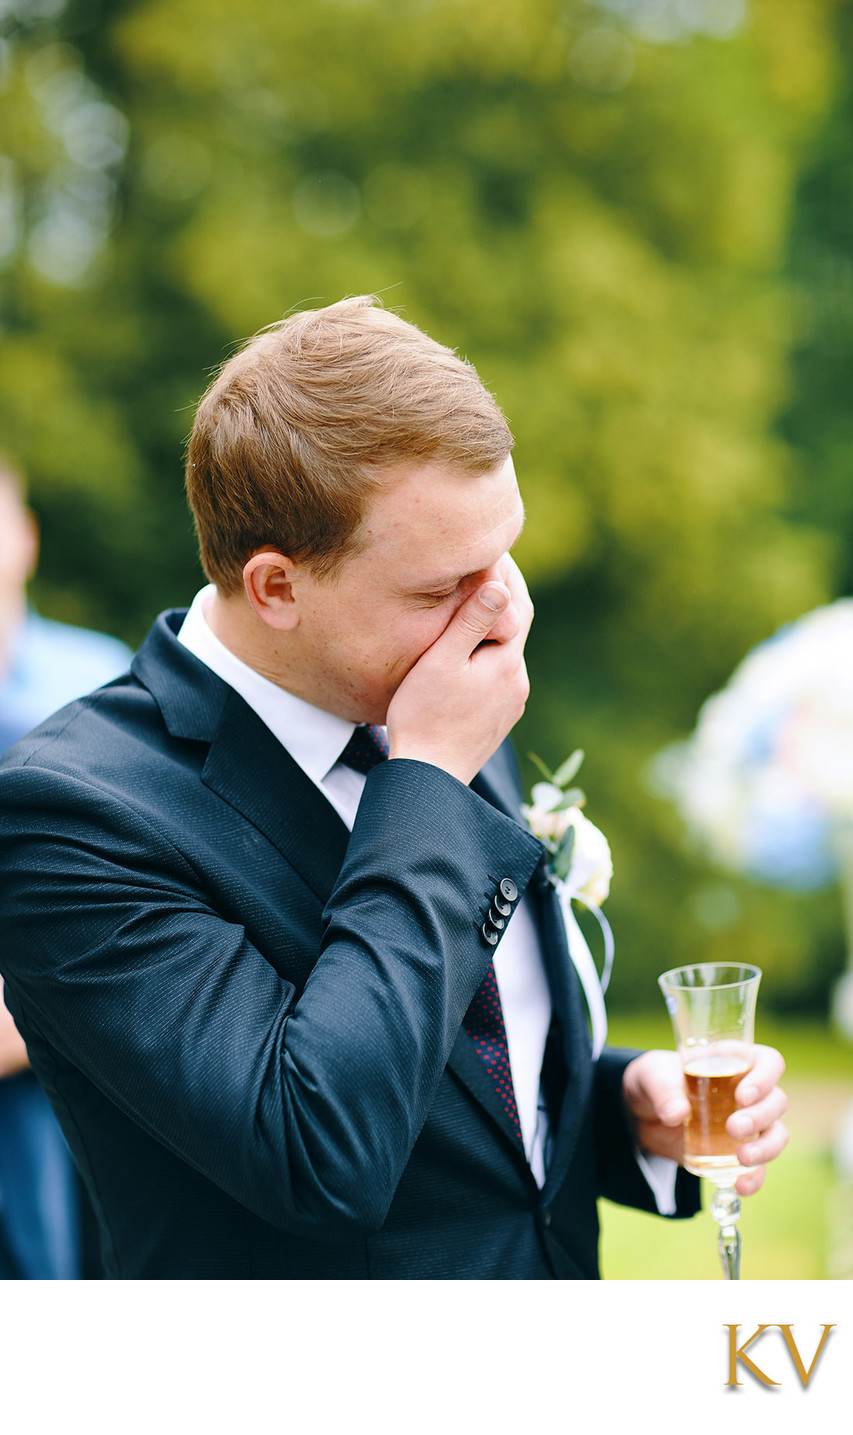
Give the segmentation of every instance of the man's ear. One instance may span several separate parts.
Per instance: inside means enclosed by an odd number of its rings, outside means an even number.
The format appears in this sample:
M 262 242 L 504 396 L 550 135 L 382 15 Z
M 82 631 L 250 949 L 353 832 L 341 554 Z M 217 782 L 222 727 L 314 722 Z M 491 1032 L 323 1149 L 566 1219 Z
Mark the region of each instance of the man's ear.
M 299 620 L 299 611 L 294 586 L 300 566 L 276 550 L 261 550 L 252 555 L 243 569 L 243 582 L 248 601 L 256 614 L 262 621 L 275 630 L 286 631 L 296 627 Z

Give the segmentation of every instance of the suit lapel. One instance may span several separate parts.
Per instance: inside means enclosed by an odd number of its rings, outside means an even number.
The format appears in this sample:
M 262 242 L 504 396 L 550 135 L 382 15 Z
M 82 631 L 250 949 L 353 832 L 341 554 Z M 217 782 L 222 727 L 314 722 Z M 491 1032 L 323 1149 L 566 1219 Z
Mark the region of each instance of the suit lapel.
M 553 1132 L 553 1146 L 542 1198 L 549 1199 L 563 1183 L 577 1146 L 592 1079 L 592 1068 L 587 1055 L 590 1043 L 582 994 L 566 943 L 564 925 L 556 893 L 547 878 L 535 873 L 529 889 L 535 910 L 554 1009 L 560 1025 L 564 1063 L 568 1074 Z M 502 1107 L 492 1081 L 470 1038 L 461 1030 L 448 1064 L 521 1150 L 520 1144 Z M 492 760 L 470 784 L 473 790 L 511 817 L 519 818 L 518 791 L 514 774 L 507 763 Z
M 132 664 L 132 672 L 156 698 L 171 736 L 210 745 L 202 771 L 202 781 L 263 833 L 294 867 L 325 906 L 344 859 L 349 833 L 338 813 L 246 702 L 229 686 L 176 640 L 184 614 L 172 611 L 159 617 Z
M 522 1144 L 499 1098 L 495 1084 L 472 1039 L 461 1027 L 448 1060 L 448 1066 L 464 1084 L 493 1120 L 497 1123 L 512 1142 L 526 1166 L 526 1158 Z M 499 754 L 489 762 L 471 782 L 471 789 L 497 809 L 517 820 L 519 813 L 517 789 L 508 766 Z
M 583 1115 L 588 1101 L 593 1069 L 589 1057 L 590 1042 L 581 990 L 568 950 L 559 902 L 550 881 L 542 884 L 539 904 L 543 951 L 554 1008 L 561 1027 L 563 1055 L 567 1078 L 552 1134 L 553 1142 L 543 1195 L 547 1202 L 562 1184 L 571 1163 L 580 1134 Z
M 447 1065 L 497 1124 L 512 1143 L 526 1167 L 526 1157 L 523 1145 L 502 1105 L 494 1082 L 472 1039 L 461 1026 L 448 1060 Z
M 323 906 L 327 902 L 342 865 L 350 833 L 340 816 L 263 722 L 236 692 L 230 691 L 202 773 L 202 781 L 269 838 L 311 888 Z

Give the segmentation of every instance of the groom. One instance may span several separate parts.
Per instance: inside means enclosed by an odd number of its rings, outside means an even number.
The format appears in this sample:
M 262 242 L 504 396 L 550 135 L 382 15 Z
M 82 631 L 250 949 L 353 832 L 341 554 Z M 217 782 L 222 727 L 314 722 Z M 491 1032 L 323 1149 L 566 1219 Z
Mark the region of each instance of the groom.
M 187 459 L 188 490 L 209 585 L 185 612 L 160 617 L 124 679 L 61 711 L 0 764 L 0 892 L 7 1001 L 69 1141 L 100 1220 L 106 1270 L 116 1278 L 596 1278 L 599 1195 L 679 1216 L 697 1209 L 696 1182 L 676 1167 L 687 1104 L 674 1054 L 606 1051 L 593 1065 L 579 991 L 538 841 L 519 823 L 517 774 L 506 738 L 523 711 L 528 689 L 523 652 L 533 609 L 510 551 L 524 522 L 505 419 L 468 364 L 367 299 L 295 315 L 260 334 L 225 366 L 199 405 Z M 743 1195 L 757 1188 L 785 1140 L 779 1054 L 762 1047 L 739 1089 Z

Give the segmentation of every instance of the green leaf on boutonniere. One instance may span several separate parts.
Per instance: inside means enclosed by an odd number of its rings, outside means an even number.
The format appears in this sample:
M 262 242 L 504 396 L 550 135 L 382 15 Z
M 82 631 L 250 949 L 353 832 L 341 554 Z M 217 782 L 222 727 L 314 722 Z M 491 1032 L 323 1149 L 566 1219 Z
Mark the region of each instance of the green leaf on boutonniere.
M 555 852 L 552 863 L 553 870 L 558 879 L 563 880 L 567 877 L 571 867 L 573 850 L 575 842 L 575 830 L 573 826 L 569 826 L 560 841 Z
M 576 749 L 561 765 L 554 774 L 551 780 L 555 786 L 563 788 L 572 780 L 578 771 L 584 759 L 584 750 Z
M 585 794 L 580 788 L 572 788 L 563 794 L 562 799 L 554 810 L 561 811 L 574 807 L 582 807 L 586 800 Z
M 551 772 L 537 754 L 528 751 L 528 757 L 534 764 L 549 784 L 555 785 L 553 776 Z

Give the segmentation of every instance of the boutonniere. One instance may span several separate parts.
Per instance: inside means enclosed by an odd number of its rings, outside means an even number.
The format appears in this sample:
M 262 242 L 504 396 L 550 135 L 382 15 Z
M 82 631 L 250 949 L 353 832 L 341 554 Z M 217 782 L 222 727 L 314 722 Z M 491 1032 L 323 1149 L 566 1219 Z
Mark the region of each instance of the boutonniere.
M 528 754 L 545 779 L 532 787 L 530 804 L 522 805 L 521 812 L 531 832 L 543 842 L 549 854 L 548 874 L 558 896 L 566 930 L 568 949 L 584 991 L 592 1024 L 593 1058 L 597 1059 L 606 1039 L 607 1025 L 604 997 L 611 975 L 614 953 L 612 932 L 600 909 L 609 894 L 613 870 L 611 853 L 606 837 L 581 811 L 586 802 L 585 793 L 573 784 L 585 754 L 578 748 L 553 774 L 535 754 Z M 593 913 L 602 931 L 605 951 L 604 969 L 600 978 L 588 945 L 572 910 L 572 901 L 579 902 Z

